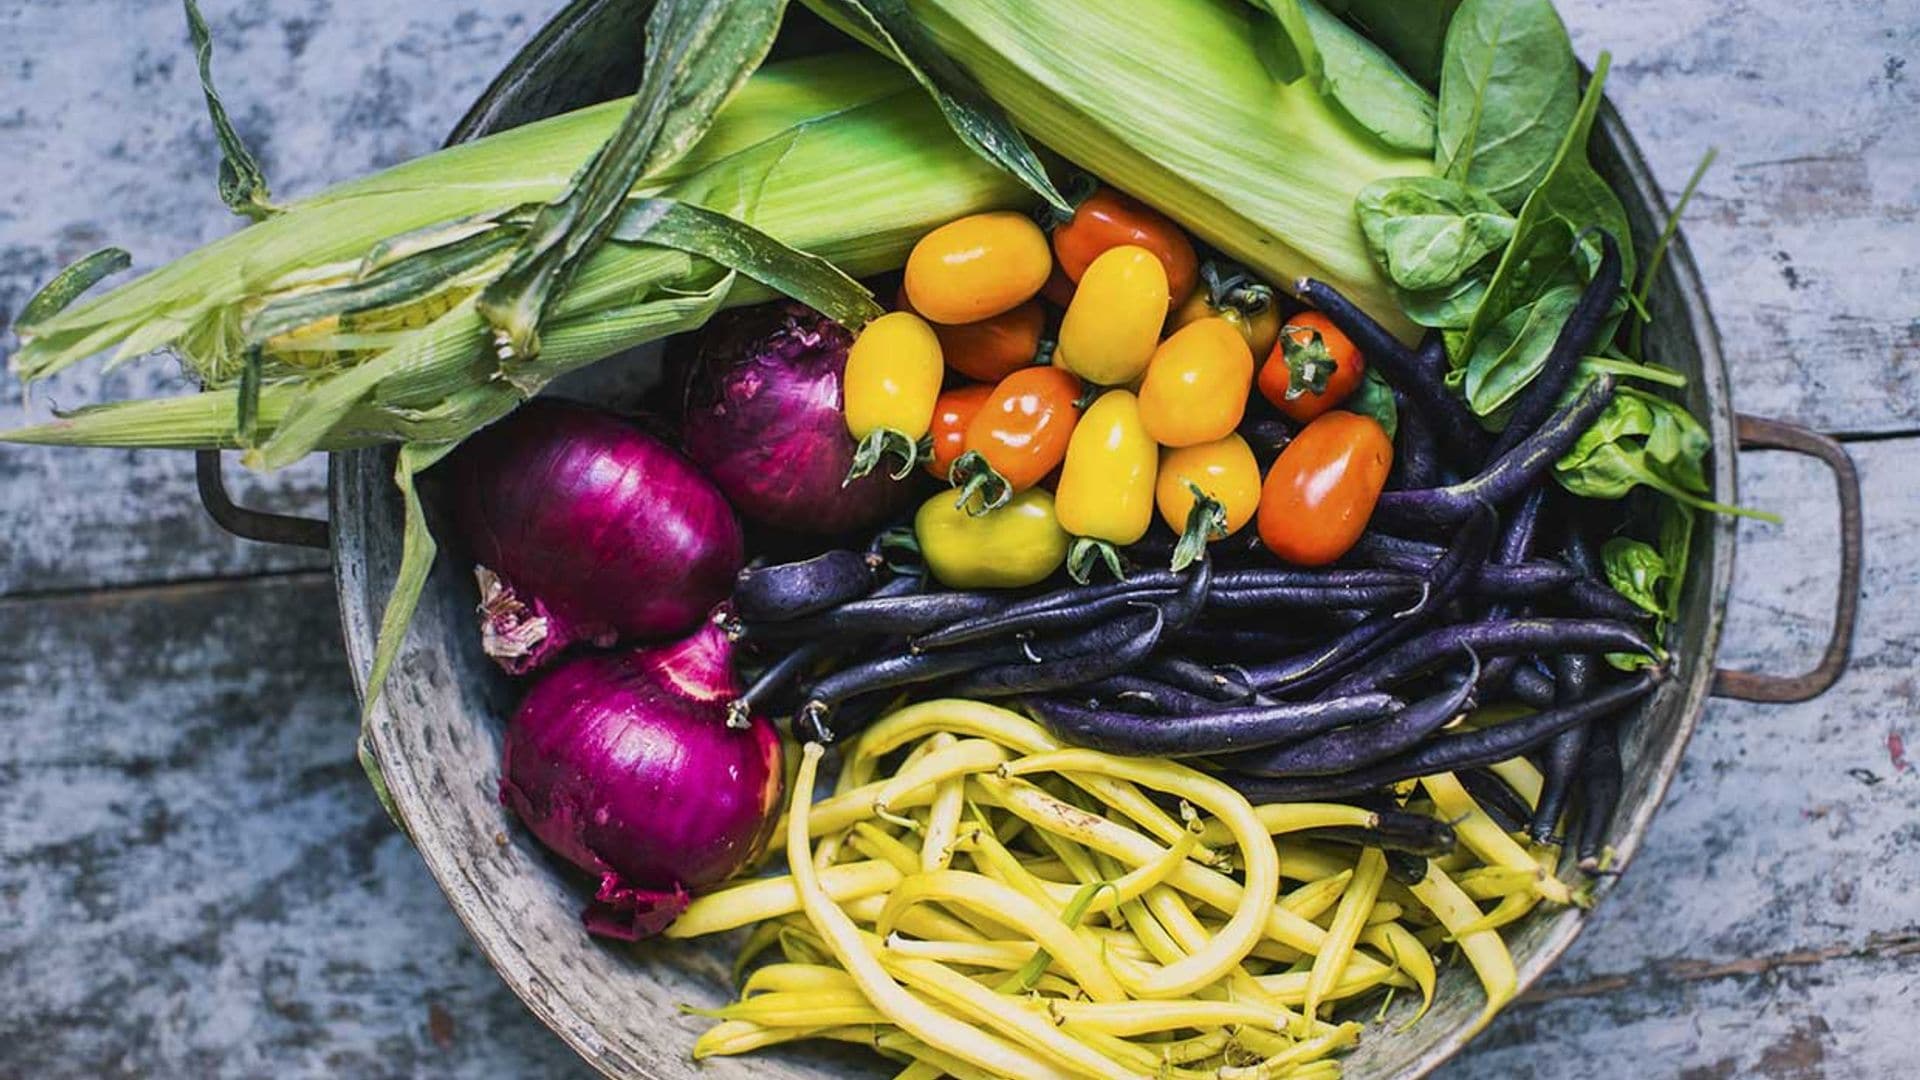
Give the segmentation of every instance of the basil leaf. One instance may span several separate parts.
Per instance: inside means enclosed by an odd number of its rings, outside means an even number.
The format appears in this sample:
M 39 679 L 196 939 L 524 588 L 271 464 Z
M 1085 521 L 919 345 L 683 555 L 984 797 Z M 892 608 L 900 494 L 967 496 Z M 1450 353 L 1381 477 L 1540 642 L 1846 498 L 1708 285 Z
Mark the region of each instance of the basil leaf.
M 1593 170 L 1585 154 L 1611 59 L 1602 53 L 1578 111 L 1544 179 L 1527 199 L 1516 220 L 1514 237 L 1503 254 L 1482 303 L 1467 328 L 1466 349 L 1469 356 L 1480 338 L 1516 308 L 1528 303 L 1565 275 L 1569 255 L 1574 251 L 1574 239 L 1593 226 L 1610 231 L 1621 244 L 1623 280 L 1633 280 L 1634 260 L 1630 226 L 1618 197 Z M 1583 259 L 1590 259 L 1596 239 L 1588 235 L 1580 246 Z
M 1506 404 L 1538 375 L 1582 291 L 1579 285 L 1567 284 L 1554 287 L 1535 301 L 1510 313 L 1476 344 L 1467 361 L 1464 387 L 1469 407 L 1479 416 L 1489 416 Z
M 807 0 L 813 10 L 899 62 L 930 93 L 956 135 L 981 156 L 1000 166 L 1045 200 L 1054 211 L 1071 217 L 1075 206 L 1054 186 L 1039 158 L 1002 107 L 990 98 L 971 76 L 932 42 L 903 0 Z
M 1370 417 L 1380 424 L 1390 441 L 1397 437 L 1397 406 L 1391 389 L 1378 372 L 1370 368 L 1362 382 L 1341 406 L 1345 410 Z
M 1550 0 L 1464 0 L 1448 28 L 1440 81 L 1436 162 L 1445 176 L 1481 189 L 1505 207 L 1518 207 L 1543 179 L 1575 114 L 1578 97 L 1577 68 L 1569 37 Z
M 1488 256 L 1505 248 L 1513 236 L 1515 220 L 1489 198 L 1452 180 L 1435 177 L 1398 177 L 1377 181 L 1363 188 L 1356 198 L 1356 214 L 1374 260 L 1399 288 L 1413 292 L 1439 291 L 1455 284 Z
M 532 360 L 539 352 L 539 323 L 549 303 L 615 226 L 629 192 L 640 178 L 679 159 L 706 131 L 721 106 L 741 87 L 769 52 L 785 9 L 785 0 L 732 0 L 718 4 L 697 0 L 660 0 L 648 18 L 644 72 L 639 91 L 622 123 L 573 179 L 563 194 L 540 208 L 508 267 L 482 290 L 477 307 L 491 330 L 495 348 L 503 359 Z
M 1299 0 L 1323 66 L 1325 91 L 1348 116 L 1388 147 L 1418 154 L 1431 154 L 1435 148 L 1436 99 L 1403 71 L 1387 53 L 1329 13 L 1315 0 Z

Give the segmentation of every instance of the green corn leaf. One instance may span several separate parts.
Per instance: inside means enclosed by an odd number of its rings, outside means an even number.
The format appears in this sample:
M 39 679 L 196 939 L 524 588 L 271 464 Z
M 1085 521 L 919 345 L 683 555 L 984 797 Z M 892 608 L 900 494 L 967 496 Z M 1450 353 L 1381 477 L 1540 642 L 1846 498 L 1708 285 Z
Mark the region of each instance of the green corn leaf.
M 809 7 L 850 34 L 896 60 L 930 93 L 956 135 L 976 152 L 1013 175 L 1060 214 L 1071 216 L 1075 207 L 1054 185 L 1034 150 L 1003 108 L 987 95 L 974 79 L 931 41 L 903 0 L 807 0 Z
M 31 338 L 34 325 L 51 318 L 63 310 L 105 277 L 126 270 L 131 264 L 131 256 L 124 250 L 114 247 L 105 247 L 92 252 L 62 270 L 24 304 L 15 322 L 16 331 L 23 338 Z
M 503 360 L 527 360 L 539 354 L 539 324 L 553 295 L 559 293 L 616 224 L 624 201 L 639 179 L 680 159 L 709 128 L 716 113 L 750 76 L 770 50 L 785 7 L 784 0 L 730 0 L 725 4 L 694 0 L 660 0 L 649 18 L 644 77 L 638 94 L 622 125 L 593 157 L 561 197 L 540 208 L 511 265 L 483 290 L 478 309 L 488 326 L 497 352 Z
M 674 199 L 652 198 L 631 201 L 610 235 L 611 240 L 652 244 L 703 257 L 797 300 L 855 331 L 885 312 L 868 289 L 823 258 L 794 249 L 753 226 L 726 215 Z
M 396 579 L 383 611 L 372 666 L 367 678 L 362 715 L 363 728 L 370 721 L 384 681 L 403 645 L 405 634 L 421 596 L 438 549 L 428 526 L 416 484 L 417 475 L 441 460 L 458 445 L 454 442 L 408 443 L 398 453 L 394 479 L 403 499 L 404 515 L 401 561 Z
M 279 212 L 279 208 L 273 205 L 264 172 L 233 126 L 214 85 L 211 70 L 212 45 L 210 32 L 195 0 L 184 0 L 184 8 L 206 105 L 222 154 L 219 170 L 219 191 L 223 202 L 236 214 L 258 221 Z

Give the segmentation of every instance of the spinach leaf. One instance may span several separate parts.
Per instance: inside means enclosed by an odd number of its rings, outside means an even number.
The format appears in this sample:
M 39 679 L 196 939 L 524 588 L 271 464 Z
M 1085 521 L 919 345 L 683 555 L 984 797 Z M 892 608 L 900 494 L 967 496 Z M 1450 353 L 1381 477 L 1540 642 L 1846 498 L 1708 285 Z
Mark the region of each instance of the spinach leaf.
M 1341 406 L 1345 410 L 1373 418 L 1379 423 L 1391 441 L 1397 437 L 1397 406 L 1390 387 L 1376 371 L 1370 368 L 1365 378 Z
M 1666 587 L 1660 598 L 1665 619 L 1671 621 L 1678 618 L 1686 574 L 1689 563 L 1696 516 L 1693 508 L 1674 500 L 1666 500 L 1662 507 L 1658 547 L 1667 568 Z
M 1704 428 L 1680 405 L 1637 389 L 1621 387 L 1607 410 L 1555 465 L 1556 477 L 1563 487 L 1574 494 L 1595 499 L 1620 499 L 1637 486 L 1649 487 L 1693 508 L 1778 522 L 1778 515 L 1712 502 L 1704 462 L 1712 444 Z
M 1709 148 L 1699 162 L 1669 214 L 1644 268 L 1638 285 L 1632 293 L 1632 303 L 1641 316 L 1632 324 L 1629 335 L 1629 347 L 1633 355 L 1640 355 L 1644 324 L 1652 320 L 1646 309 L 1646 302 L 1665 255 L 1677 233 L 1681 219 L 1704 176 L 1717 157 L 1718 148 Z
M 1356 199 L 1357 216 L 1374 260 L 1397 286 L 1410 292 L 1427 292 L 1451 287 L 1488 256 L 1505 248 L 1512 238 L 1515 220 L 1489 198 L 1452 180 L 1436 177 L 1398 177 L 1379 180 L 1362 189 Z
M 1250 0 L 1254 5 L 1267 11 L 1275 20 L 1279 33 L 1268 38 L 1262 51 L 1278 80 L 1287 84 L 1307 77 L 1318 91 L 1325 93 L 1328 89 L 1323 61 L 1301 0 Z
M 1436 104 L 1434 97 L 1405 73 L 1384 51 L 1329 13 L 1315 0 L 1299 0 L 1321 61 L 1325 91 L 1350 118 L 1389 147 L 1417 154 L 1431 154 L 1435 149 Z
M 1577 284 L 1559 284 L 1531 303 L 1512 312 L 1476 343 L 1467 361 L 1464 385 L 1467 401 L 1476 415 L 1487 417 L 1506 404 L 1537 376 L 1582 291 Z
M 1568 35 L 1550 0 L 1465 0 L 1451 21 L 1446 38 L 1439 90 L 1437 162 L 1445 176 L 1484 190 L 1504 207 L 1518 207 L 1543 179 L 1576 112 L 1578 93 L 1576 64 Z
M 1609 186 L 1593 171 L 1585 152 L 1602 97 L 1610 57 L 1602 53 L 1578 111 L 1544 179 L 1525 202 L 1516 221 L 1514 238 L 1503 254 L 1483 301 L 1466 330 L 1465 353 L 1470 356 L 1479 339 L 1510 313 L 1576 273 L 1583 277 L 1597 259 L 1597 238 L 1586 233 L 1593 226 L 1613 233 L 1621 246 L 1623 280 L 1633 280 L 1634 260 L 1631 233 L 1623 206 Z M 1578 255 L 1586 267 L 1568 265 L 1576 237 L 1583 237 Z
M 1391 55 L 1409 75 L 1429 89 L 1436 88 L 1440 80 L 1443 49 L 1449 22 L 1460 5 L 1460 0 L 1326 0 L 1326 6 Z
M 1603 545 L 1600 555 L 1607 582 L 1616 591 L 1650 614 L 1665 616 L 1664 585 L 1669 573 L 1669 566 L 1661 553 L 1645 541 L 1624 537 L 1614 537 Z
M 1481 307 L 1488 288 L 1488 277 L 1471 274 L 1448 287 L 1417 292 L 1400 290 L 1398 296 L 1402 308 L 1410 320 L 1421 326 L 1464 333 L 1477 310 Z M 1451 342 L 1448 349 L 1450 357 L 1458 355 Z

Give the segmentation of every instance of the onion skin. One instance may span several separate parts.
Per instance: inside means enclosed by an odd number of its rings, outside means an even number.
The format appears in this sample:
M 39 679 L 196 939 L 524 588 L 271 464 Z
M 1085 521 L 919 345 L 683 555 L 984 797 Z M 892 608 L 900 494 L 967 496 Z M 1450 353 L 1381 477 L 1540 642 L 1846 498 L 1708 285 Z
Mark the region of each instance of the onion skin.
M 876 471 L 844 485 L 856 448 L 844 418 L 842 380 L 852 336 L 845 328 L 804 306 L 789 302 L 759 307 L 717 319 L 703 336 L 686 386 L 683 443 L 689 455 L 747 519 L 761 525 L 808 535 L 837 535 L 870 528 L 903 509 L 914 488 Z
M 449 461 L 456 522 L 479 566 L 483 642 L 488 653 L 513 675 L 533 671 L 575 641 L 606 647 L 623 640 L 656 641 L 684 634 L 729 593 L 744 560 L 744 539 L 738 522 L 720 491 L 675 449 L 625 420 L 584 406 L 537 400 L 465 443 Z
M 775 826 L 783 785 L 782 750 L 775 728 L 764 716 L 751 716 L 745 729 L 728 727 L 727 706 L 742 690 L 732 664 L 733 644 L 716 621 L 711 621 L 677 644 L 569 659 L 536 681 L 507 727 L 500 797 L 543 844 L 568 862 L 599 879 L 599 890 L 582 915 L 588 930 L 599 935 L 631 941 L 657 934 L 687 906 L 689 893 L 719 884 L 745 869 L 763 852 Z

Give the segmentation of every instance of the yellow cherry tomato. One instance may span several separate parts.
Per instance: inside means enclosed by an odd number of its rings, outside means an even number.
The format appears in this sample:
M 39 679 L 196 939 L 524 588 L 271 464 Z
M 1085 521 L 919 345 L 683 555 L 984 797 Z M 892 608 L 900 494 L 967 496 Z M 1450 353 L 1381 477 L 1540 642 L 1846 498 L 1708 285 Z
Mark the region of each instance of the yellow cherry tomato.
M 1209 316 L 1187 324 L 1158 346 L 1140 388 L 1141 415 L 1147 431 L 1157 443 L 1173 448 L 1217 441 L 1234 431 L 1243 417 L 1254 371 L 1252 352 L 1238 330 L 1224 319 Z
M 1108 390 L 1081 416 L 1070 441 L 1056 495 L 1056 511 L 1061 526 L 1083 541 L 1122 546 L 1139 541 L 1151 524 L 1159 452 L 1142 425 L 1137 398 L 1129 390 Z
M 1066 557 L 1070 539 L 1057 521 L 1053 496 L 1041 487 L 1016 494 L 1006 505 L 978 517 L 957 506 L 953 491 L 940 491 L 922 504 L 915 516 L 915 534 L 922 555 L 935 578 L 951 589 L 1018 588 L 1040 583 L 1055 572 Z
M 1046 282 L 1052 268 L 1052 254 L 1045 234 L 1031 219 L 1017 212 L 999 211 L 972 215 L 955 220 L 928 233 L 912 249 L 905 268 L 904 289 L 914 310 L 933 322 L 945 324 L 973 323 L 1006 312 L 1033 297 Z
M 1130 244 L 1110 248 L 1094 259 L 1082 275 L 1063 320 L 1057 340 L 1057 362 L 1084 379 L 1100 385 L 1124 385 L 1144 372 L 1154 353 L 1170 301 L 1164 263 L 1148 249 Z
M 945 370 L 939 341 L 930 324 L 911 312 L 893 312 L 872 321 L 858 334 L 848 354 L 843 379 L 843 410 L 849 432 L 859 443 L 848 479 L 869 473 L 889 451 L 904 459 L 895 477 L 904 477 L 917 463 L 919 442 L 930 429 Z
M 1176 532 L 1184 531 L 1195 500 L 1194 488 L 1215 501 L 1222 509 L 1220 538 L 1238 533 L 1253 517 L 1259 503 L 1263 481 L 1258 462 L 1244 438 L 1235 433 L 1213 442 L 1163 450 L 1156 486 L 1156 501 L 1162 520 Z
M 1192 291 L 1187 299 L 1176 307 L 1169 323 L 1169 330 L 1177 330 L 1201 318 L 1216 317 L 1224 319 L 1241 332 L 1255 357 L 1264 357 L 1271 351 L 1280 333 L 1283 318 L 1269 288 L 1263 285 L 1249 285 L 1229 292 L 1224 302 L 1216 303 L 1211 288 L 1204 284 Z

